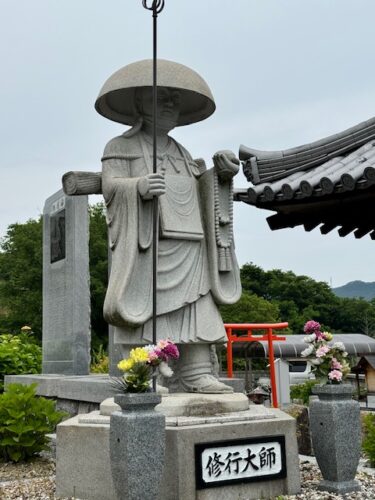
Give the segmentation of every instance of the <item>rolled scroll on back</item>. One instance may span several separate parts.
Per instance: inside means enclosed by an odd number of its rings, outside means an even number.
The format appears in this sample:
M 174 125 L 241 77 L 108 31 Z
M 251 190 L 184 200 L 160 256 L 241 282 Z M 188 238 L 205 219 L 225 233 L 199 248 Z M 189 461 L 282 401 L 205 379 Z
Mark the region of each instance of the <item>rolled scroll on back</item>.
M 101 177 L 101 173 L 76 171 L 71 171 L 64 174 L 62 178 L 63 189 L 66 195 L 75 196 L 79 195 L 100 194 L 102 193 Z

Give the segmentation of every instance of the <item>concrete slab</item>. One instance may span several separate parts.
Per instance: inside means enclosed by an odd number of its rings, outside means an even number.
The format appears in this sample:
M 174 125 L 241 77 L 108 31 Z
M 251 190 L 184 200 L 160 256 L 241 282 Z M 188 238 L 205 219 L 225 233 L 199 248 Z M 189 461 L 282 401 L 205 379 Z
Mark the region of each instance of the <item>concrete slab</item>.
M 60 399 L 86 402 L 93 403 L 99 403 L 105 399 L 113 395 L 114 391 L 110 383 L 110 377 L 106 375 L 95 374 L 86 376 L 43 374 L 41 375 L 10 375 L 5 377 L 5 386 L 10 383 L 19 383 L 27 385 L 34 383 L 38 383 L 37 394 L 40 395 Z

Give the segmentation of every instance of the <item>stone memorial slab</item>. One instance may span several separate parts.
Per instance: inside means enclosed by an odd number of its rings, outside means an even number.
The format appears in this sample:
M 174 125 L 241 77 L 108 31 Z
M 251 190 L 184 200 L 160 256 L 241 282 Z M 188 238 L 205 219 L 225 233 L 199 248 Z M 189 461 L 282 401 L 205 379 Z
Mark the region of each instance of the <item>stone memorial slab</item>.
M 46 200 L 43 213 L 43 373 L 52 374 L 85 375 L 89 373 L 90 357 L 90 300 L 89 277 L 89 227 L 88 200 L 87 196 L 71 197 L 65 195 L 61 189 Z

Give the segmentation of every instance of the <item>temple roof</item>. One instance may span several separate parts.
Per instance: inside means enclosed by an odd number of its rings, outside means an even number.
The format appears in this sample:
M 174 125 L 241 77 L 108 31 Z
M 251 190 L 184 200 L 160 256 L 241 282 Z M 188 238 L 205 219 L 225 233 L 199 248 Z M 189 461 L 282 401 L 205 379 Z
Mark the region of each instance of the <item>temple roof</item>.
M 263 152 L 241 146 L 240 153 L 245 175 L 253 185 L 247 189 L 237 190 L 234 199 L 262 208 L 278 212 L 267 219 L 272 230 L 303 225 L 308 232 L 320 225 L 321 234 L 326 234 L 336 227 L 341 226 L 339 232 L 340 236 L 345 236 L 353 230 L 356 237 L 360 238 L 368 233 L 375 240 L 375 219 L 373 215 L 375 207 L 375 117 L 343 132 L 318 141 L 295 148 L 282 151 Z

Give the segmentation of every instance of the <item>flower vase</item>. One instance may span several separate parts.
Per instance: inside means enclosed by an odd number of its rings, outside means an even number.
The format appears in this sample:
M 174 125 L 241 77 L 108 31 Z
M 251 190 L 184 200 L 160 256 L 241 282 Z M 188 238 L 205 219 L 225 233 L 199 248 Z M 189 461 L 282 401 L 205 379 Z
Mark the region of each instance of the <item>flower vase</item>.
M 163 471 L 165 450 L 165 416 L 154 409 L 161 401 L 161 395 L 151 392 L 146 393 L 129 393 L 116 395 L 114 401 L 121 407 L 121 411 L 113 412 L 110 419 L 110 457 L 113 482 L 117 498 L 123 500 L 153 500 L 158 498 L 158 493 Z
M 313 447 L 315 454 L 323 479 L 318 486 L 318 489 L 341 494 L 360 490 L 360 484 L 354 479 L 357 471 L 361 447 L 360 408 L 360 404 L 352 399 L 353 388 L 350 384 L 328 384 L 313 386 L 312 393 L 319 397 L 310 399 L 310 424 Z

